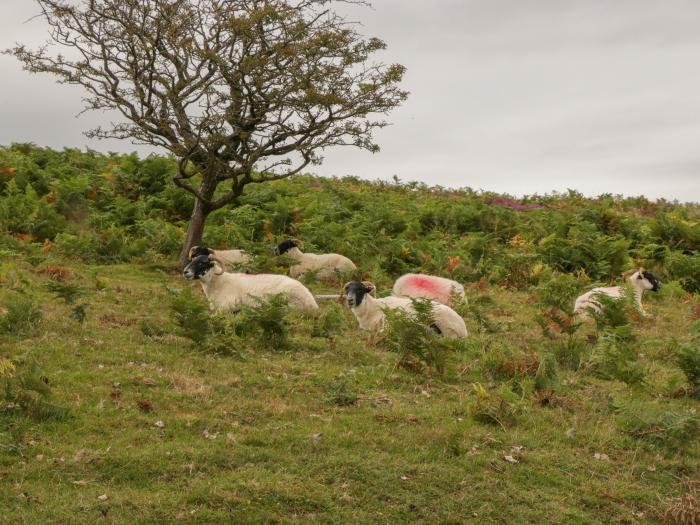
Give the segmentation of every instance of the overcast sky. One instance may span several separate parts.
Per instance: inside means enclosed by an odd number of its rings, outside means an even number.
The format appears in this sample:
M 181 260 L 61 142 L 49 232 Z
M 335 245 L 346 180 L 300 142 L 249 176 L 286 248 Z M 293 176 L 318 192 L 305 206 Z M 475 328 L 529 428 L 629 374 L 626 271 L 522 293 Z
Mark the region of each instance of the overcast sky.
M 404 85 L 411 93 L 409 100 L 389 117 L 394 124 L 376 135 L 383 151 L 375 155 L 348 149 L 326 151 L 324 165 L 313 169 L 321 175 L 356 175 L 365 178 L 416 180 L 453 187 L 465 186 L 517 195 L 576 189 L 586 194 L 619 193 L 700 202 L 700 0 L 375 0 L 373 9 L 351 9 L 351 17 L 363 23 L 365 34 L 382 37 L 390 46 L 381 59 L 404 64 L 408 69 Z M 54 147 L 87 146 L 100 151 L 145 151 L 125 142 L 88 140 L 81 132 L 110 119 L 101 113 L 76 117 L 82 107 L 80 88 L 55 84 L 53 77 L 25 73 L 13 57 L 0 56 L 0 144 L 25 141 Z M 0 5 L 0 48 L 5 49 L 17 42 L 40 44 L 46 28 L 39 19 L 24 23 L 39 11 L 31 0 L 1 0 Z

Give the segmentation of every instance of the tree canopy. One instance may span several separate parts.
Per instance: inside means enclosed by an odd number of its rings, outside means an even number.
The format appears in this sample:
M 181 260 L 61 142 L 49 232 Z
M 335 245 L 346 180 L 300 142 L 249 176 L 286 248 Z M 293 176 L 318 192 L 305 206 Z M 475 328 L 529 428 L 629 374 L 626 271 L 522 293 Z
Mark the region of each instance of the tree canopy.
M 28 71 L 55 74 L 61 82 L 80 85 L 86 90 L 85 110 L 116 110 L 122 117 L 118 122 L 86 132 L 90 137 L 127 139 L 165 149 L 181 161 L 175 183 L 196 197 L 190 230 L 183 251 L 200 239 L 207 214 L 238 199 L 246 185 L 288 177 L 321 160 L 320 151 L 331 146 L 353 146 L 377 152 L 373 131 L 387 125 L 384 116 L 408 96 L 399 86 L 405 67 L 372 61 L 372 54 L 385 48 L 383 40 L 361 36 L 356 26 L 334 11 L 332 0 L 36 0 L 51 31 L 48 45 L 34 50 L 20 44 L 7 52 L 17 57 Z

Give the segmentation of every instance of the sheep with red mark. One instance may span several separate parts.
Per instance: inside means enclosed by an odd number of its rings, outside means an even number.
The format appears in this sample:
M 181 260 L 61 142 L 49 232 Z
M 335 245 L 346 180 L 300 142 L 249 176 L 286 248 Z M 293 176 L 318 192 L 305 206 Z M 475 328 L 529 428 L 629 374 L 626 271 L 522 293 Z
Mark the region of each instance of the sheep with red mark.
M 397 279 L 393 286 L 393 294 L 396 296 L 402 296 L 412 298 L 422 298 L 432 300 L 448 306 L 452 305 L 453 301 L 459 302 L 464 300 L 465 296 L 465 291 L 463 285 L 453 280 L 441 277 L 424 274 L 415 274 L 411 273 L 404 275 Z

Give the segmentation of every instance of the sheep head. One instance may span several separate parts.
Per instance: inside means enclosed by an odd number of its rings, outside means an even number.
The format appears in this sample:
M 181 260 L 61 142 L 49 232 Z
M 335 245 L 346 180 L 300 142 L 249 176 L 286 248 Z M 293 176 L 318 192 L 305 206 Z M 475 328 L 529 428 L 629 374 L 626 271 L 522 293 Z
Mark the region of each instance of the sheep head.
M 345 284 L 342 291 L 347 298 L 347 303 L 350 308 L 352 308 L 360 306 L 366 294 L 373 294 L 376 289 L 375 285 L 368 281 L 352 281 Z

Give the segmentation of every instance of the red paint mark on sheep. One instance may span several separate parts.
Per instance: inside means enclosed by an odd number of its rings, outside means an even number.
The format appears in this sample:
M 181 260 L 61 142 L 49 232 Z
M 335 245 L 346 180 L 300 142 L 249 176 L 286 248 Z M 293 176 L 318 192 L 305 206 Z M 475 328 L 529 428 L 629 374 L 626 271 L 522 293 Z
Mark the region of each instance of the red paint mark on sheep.
M 441 294 L 442 290 L 441 289 L 440 283 L 428 278 L 424 277 L 410 277 L 409 280 L 409 284 L 416 287 L 416 288 L 431 292 L 438 294 Z

